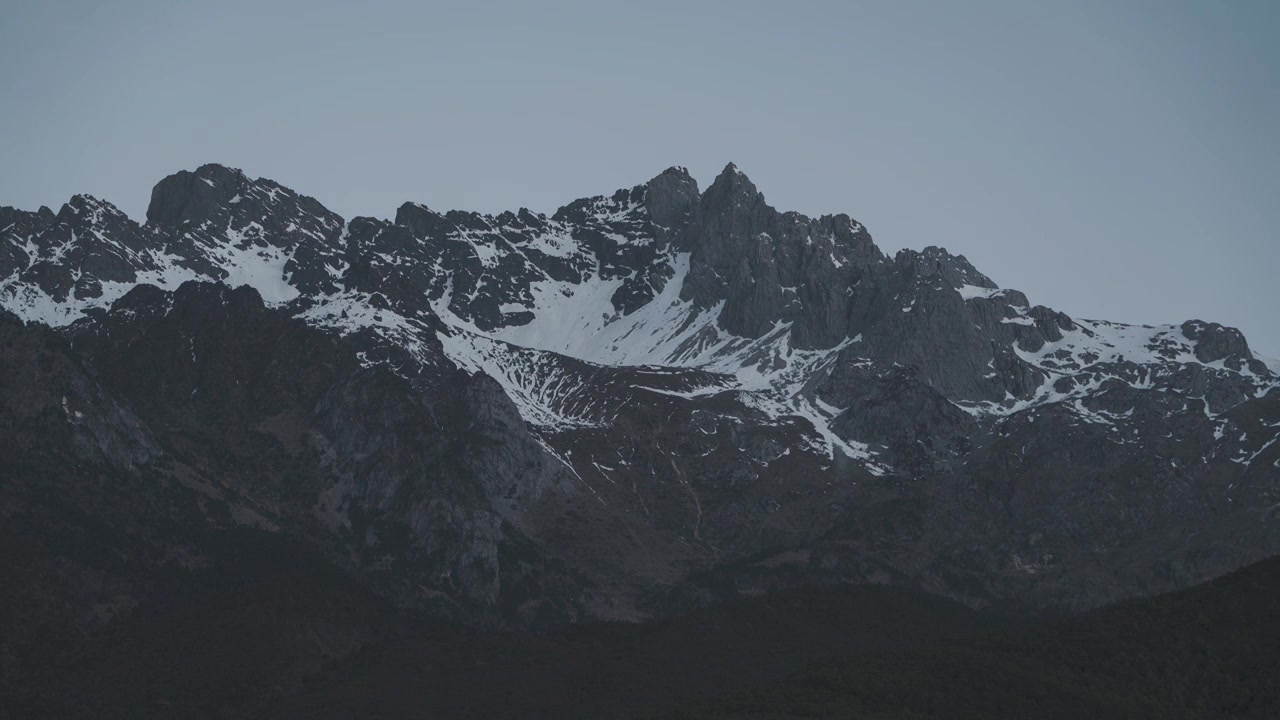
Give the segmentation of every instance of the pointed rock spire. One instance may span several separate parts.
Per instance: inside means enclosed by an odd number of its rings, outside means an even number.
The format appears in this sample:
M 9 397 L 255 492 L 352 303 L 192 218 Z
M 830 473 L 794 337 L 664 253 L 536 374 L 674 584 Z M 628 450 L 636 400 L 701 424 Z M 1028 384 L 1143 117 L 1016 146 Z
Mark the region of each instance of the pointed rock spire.
M 760 194 L 753 182 L 734 163 L 729 162 L 708 189 L 708 194 L 743 195 L 754 196 Z
M 700 197 L 697 184 L 684 167 L 673 166 L 664 171 L 646 184 L 645 202 L 653 222 L 660 226 L 669 228 L 684 224 Z

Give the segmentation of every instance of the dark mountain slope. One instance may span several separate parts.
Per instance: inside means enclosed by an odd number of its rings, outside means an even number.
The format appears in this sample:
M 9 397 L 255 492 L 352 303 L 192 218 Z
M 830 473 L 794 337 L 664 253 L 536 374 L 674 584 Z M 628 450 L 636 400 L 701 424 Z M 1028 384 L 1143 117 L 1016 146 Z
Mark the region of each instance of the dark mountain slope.
M 765 689 L 677 712 L 671 718 L 870 718 L 879 719 L 948 718 L 1199 718 L 1273 718 L 1280 715 L 1280 618 L 1275 611 L 1280 587 L 1280 558 L 1273 558 L 1189 590 L 1098 610 L 1057 623 L 913 651 L 868 655 L 823 665 Z
M 58 648 L 0 684 L 0 712 L 14 718 L 320 718 L 633 717 L 655 708 L 766 684 L 813 662 L 852 652 L 905 648 L 968 635 L 1008 622 L 935 597 L 891 587 L 853 587 L 784 591 L 768 597 L 735 600 L 717 607 L 646 624 L 584 624 L 539 634 L 462 627 L 398 610 L 310 549 L 273 533 L 247 529 L 211 530 L 197 540 L 208 562 L 200 569 L 156 576 L 159 591 L 135 611 Z
M 267 555 L 292 547 L 337 574 L 289 579 L 318 589 L 301 613 L 327 617 L 325 593 L 355 588 L 374 606 L 489 628 L 544 630 L 585 621 L 648 621 L 781 593 L 870 585 L 930 593 L 975 608 L 1071 612 L 1188 586 L 1280 552 L 1280 364 L 1255 354 L 1239 331 L 1199 320 L 1153 327 L 1075 318 L 998 286 L 965 259 L 937 247 L 883 254 L 863 225 L 843 214 L 813 218 L 779 210 L 732 164 L 703 192 L 681 167 L 615 193 L 573 201 L 550 216 L 525 210 L 488 215 L 402 204 L 393 220 L 339 217 L 308 196 L 227 167 L 208 165 L 160 181 L 143 225 L 101 200 L 77 195 L 56 212 L 0 208 L 0 306 L 15 314 L 0 316 L 0 663 L 10 677 L 66 661 L 97 633 L 135 620 L 184 588 L 237 571 L 221 539 L 252 529 Z M 278 675 L 287 686 L 316 666 L 316 646 L 335 659 L 381 640 L 375 625 L 334 616 L 319 625 L 349 628 L 340 644 L 281 643 L 298 657 Z
M 379 538 L 401 537 L 440 574 L 428 584 L 385 577 L 408 604 L 458 603 L 457 611 L 559 618 L 643 619 L 705 594 L 696 577 L 748 568 L 730 588 L 887 579 L 978 605 L 1008 603 L 1078 609 L 1194 583 L 1280 550 L 1280 532 L 1270 518 L 1280 497 L 1280 366 L 1255 355 L 1239 331 L 1206 322 L 1142 326 L 1076 319 L 997 286 L 964 258 L 935 247 L 884 255 L 861 224 L 844 214 L 812 218 L 773 209 L 752 181 L 730 164 L 703 193 L 681 167 L 625 190 L 572 202 L 553 214 L 443 212 L 406 202 L 391 220 L 339 218 L 308 196 L 215 164 L 158 182 L 142 226 L 101 200 L 77 195 L 57 212 L 0 209 L 0 304 L 27 320 L 57 327 L 89 374 L 132 421 L 93 418 L 93 436 L 134 457 L 129 473 L 176 473 L 235 496 L 234 512 L 258 514 L 275 526 L 349 544 L 343 566 L 364 566 Z M 505 576 L 497 552 L 503 541 L 554 554 L 553 600 L 508 590 L 536 581 L 533 566 Z M 77 440 L 59 427 L 43 453 Z M 124 448 L 136 424 L 147 438 Z

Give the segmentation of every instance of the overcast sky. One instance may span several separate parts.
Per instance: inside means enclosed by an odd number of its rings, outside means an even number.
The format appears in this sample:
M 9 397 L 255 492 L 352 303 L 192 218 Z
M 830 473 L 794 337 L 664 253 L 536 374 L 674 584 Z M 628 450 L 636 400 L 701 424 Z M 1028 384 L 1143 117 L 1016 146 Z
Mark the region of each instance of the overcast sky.
M 1149 324 L 1203 318 L 1241 327 L 1257 351 L 1280 356 L 1280 1 L 923 2 L 450 2 L 10 2 L 0 20 L 0 205 L 57 207 L 78 191 L 108 199 L 141 221 L 153 184 L 166 174 L 212 161 L 232 165 L 314 196 L 340 214 L 388 217 L 406 199 L 436 207 L 495 211 L 523 206 L 548 212 L 575 198 L 639 184 L 671 165 L 686 165 L 704 188 L 729 160 L 749 174 L 774 206 L 813 214 L 847 212 L 865 224 L 885 251 L 936 244 L 965 255 L 998 283 L 1072 315 Z

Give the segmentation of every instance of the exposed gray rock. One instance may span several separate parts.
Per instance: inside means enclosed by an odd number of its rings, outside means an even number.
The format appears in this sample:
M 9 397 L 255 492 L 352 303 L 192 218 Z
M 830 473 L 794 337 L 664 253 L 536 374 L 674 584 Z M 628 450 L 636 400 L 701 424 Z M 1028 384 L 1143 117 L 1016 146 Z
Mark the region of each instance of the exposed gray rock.
M 1197 358 L 1204 362 L 1213 362 L 1232 356 L 1247 360 L 1253 359 L 1246 340 L 1239 330 L 1222 326 L 1216 323 L 1208 323 L 1198 320 L 1190 320 L 1182 324 L 1181 329 L 1184 336 L 1195 342 L 1195 353 Z

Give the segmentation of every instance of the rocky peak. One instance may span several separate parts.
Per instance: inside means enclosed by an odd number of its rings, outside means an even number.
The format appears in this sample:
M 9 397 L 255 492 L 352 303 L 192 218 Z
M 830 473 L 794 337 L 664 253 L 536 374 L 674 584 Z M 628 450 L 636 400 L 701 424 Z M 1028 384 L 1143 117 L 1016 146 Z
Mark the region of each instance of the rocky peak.
M 124 215 L 110 203 L 86 194 L 77 194 L 72 196 L 68 202 L 64 204 L 57 216 L 59 222 L 73 222 L 73 218 L 78 218 L 84 216 L 90 216 L 105 212 L 112 215 Z
M 57 218 L 47 206 L 42 206 L 39 211 L 34 212 L 23 210 L 10 206 L 0 206 L 0 239 L 7 240 L 6 248 L 24 244 L 28 238 L 52 225 Z
M 953 255 L 943 248 L 935 246 L 930 246 L 919 252 L 908 249 L 901 250 L 895 257 L 895 261 L 903 268 L 913 273 L 918 277 L 938 276 L 949 288 L 960 288 L 967 285 L 979 288 L 994 289 L 999 288 L 992 280 L 980 272 L 962 255 Z
M 1200 361 L 1208 363 L 1234 356 L 1246 361 L 1254 359 L 1242 332 L 1237 329 L 1223 326 L 1217 323 L 1209 323 L 1199 320 L 1190 320 L 1183 323 L 1180 328 L 1184 337 L 1195 342 L 1195 355 Z
M 163 179 L 154 187 L 147 213 L 148 224 L 206 233 L 236 233 L 246 236 L 259 236 L 277 247 L 292 247 L 306 239 L 328 245 L 339 235 L 343 224 L 342 219 L 313 198 L 302 195 L 268 178 L 249 179 L 242 171 L 215 164 L 206 164 L 193 171 L 181 171 Z
M 744 259 L 754 246 L 768 241 L 777 223 L 778 213 L 766 204 L 763 196 L 745 175 L 730 162 L 701 197 L 695 217 L 678 240 L 678 247 L 691 253 L 690 277 L 682 292 L 682 299 L 692 300 L 700 306 L 708 307 L 725 298 L 735 274 L 741 274 Z M 753 320 L 746 325 L 756 325 Z
M 654 223 L 665 228 L 674 229 L 686 223 L 699 199 L 699 190 L 696 182 L 683 167 L 671 167 L 648 182 L 645 187 L 645 204 Z
M 714 180 L 702 197 L 703 212 L 730 212 L 743 208 L 752 208 L 764 204 L 764 198 L 755 185 L 734 163 L 730 162 Z
M 198 224 L 210 218 L 215 209 L 229 202 L 235 197 L 242 185 L 249 182 L 241 171 L 216 164 L 206 164 L 193 171 L 180 171 L 163 179 L 153 188 L 151 200 L 146 214 L 148 222 L 166 225 Z
M 444 219 L 442 215 L 432 210 L 424 204 L 415 202 L 405 202 L 397 210 L 394 221 L 396 225 L 407 228 L 414 236 L 423 237 L 432 235 L 439 230 Z

